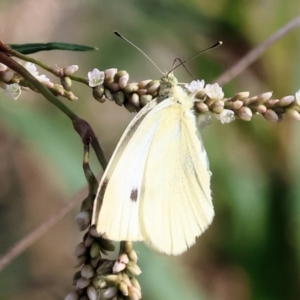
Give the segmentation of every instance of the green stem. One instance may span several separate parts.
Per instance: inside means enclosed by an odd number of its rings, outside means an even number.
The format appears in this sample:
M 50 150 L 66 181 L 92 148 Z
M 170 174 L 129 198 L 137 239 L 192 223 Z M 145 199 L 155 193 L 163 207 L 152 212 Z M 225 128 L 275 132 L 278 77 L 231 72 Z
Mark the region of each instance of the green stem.
M 50 102 L 54 105 L 66 115 L 71 119 L 74 128 L 80 136 L 82 141 L 84 145 L 91 143 L 94 150 L 103 170 L 106 168 L 107 164 L 103 151 L 101 147 L 97 138 L 88 122 L 80 118 L 71 110 L 66 106 L 57 98 L 40 82 L 29 72 L 22 66 L 15 61 L 1 50 L 8 48 L 0 42 L 0 62 L 19 74 L 30 83 Z
M 19 74 L 36 88 L 45 98 L 59 109 L 65 114 L 73 121 L 74 119 L 78 118 L 76 114 L 75 114 L 66 106 L 58 99 L 40 82 L 28 71 L 26 69 L 4 53 L 0 51 L 0 62 L 2 63 L 14 71 Z

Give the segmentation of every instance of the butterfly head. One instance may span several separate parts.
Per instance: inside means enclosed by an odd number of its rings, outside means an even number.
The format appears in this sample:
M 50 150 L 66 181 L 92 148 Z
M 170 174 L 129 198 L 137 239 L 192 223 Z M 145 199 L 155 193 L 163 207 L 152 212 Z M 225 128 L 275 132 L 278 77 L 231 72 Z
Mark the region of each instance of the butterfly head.
M 161 78 L 160 85 L 159 95 L 160 101 L 164 100 L 164 99 L 169 97 L 171 90 L 178 84 L 178 80 L 177 79 L 172 72 L 169 72 Z

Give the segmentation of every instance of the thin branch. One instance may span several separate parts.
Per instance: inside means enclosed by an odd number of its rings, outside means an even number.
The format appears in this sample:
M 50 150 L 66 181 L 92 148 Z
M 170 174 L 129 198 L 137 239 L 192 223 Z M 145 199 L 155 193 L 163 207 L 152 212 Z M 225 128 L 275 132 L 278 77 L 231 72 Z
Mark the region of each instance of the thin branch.
M 74 208 L 79 204 L 85 196 L 88 190 L 86 186 L 78 193 L 74 196 L 59 210 L 55 213 L 47 220 L 24 237 L 15 244 L 10 248 L 9 248 L 5 254 L 0 257 L 0 271 L 2 270 L 13 260 L 28 248 L 48 231 Z
M 89 123 L 79 117 L 56 97 L 40 82 L 28 71 L 21 65 L 14 60 L 3 52 L 14 53 L 19 53 L 9 48 L 5 45 L 0 43 L 0 50 L 3 50 L 4 52 L 0 51 L 0 62 L 19 74 L 34 86 L 45 98 L 59 109 L 66 115 L 70 118 L 73 124 L 74 129 L 78 132 L 82 140 L 83 144 L 91 143 L 94 150 L 103 170 L 106 168 L 107 164 L 103 151 L 96 136 L 93 131 Z
M 5 52 L 0 51 L 0 62 L 2 63 L 14 71 L 19 74 L 34 86 L 45 98 L 59 109 L 65 114 L 72 120 L 78 118 L 76 114 L 73 112 L 66 106 L 57 98 L 39 81 L 28 71 L 22 66 L 10 57 L 4 53 Z M 1 49 L 3 48 L 3 44 L 1 45 Z
M 232 67 L 226 71 L 213 81 L 222 86 L 230 81 L 243 71 L 257 59 L 264 51 L 289 32 L 294 29 L 300 26 L 300 15 L 299 15 L 280 29 L 251 51 L 240 60 Z

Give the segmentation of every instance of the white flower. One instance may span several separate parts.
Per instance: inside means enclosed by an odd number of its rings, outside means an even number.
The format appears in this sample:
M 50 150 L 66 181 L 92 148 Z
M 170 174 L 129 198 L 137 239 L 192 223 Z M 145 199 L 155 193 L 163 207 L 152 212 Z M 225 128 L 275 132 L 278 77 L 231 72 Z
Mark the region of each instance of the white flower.
M 41 74 L 43 75 L 40 75 L 38 73 L 37 68 L 35 64 L 30 62 L 26 62 L 24 65 L 24 66 L 27 70 L 28 71 L 38 80 L 41 82 L 47 82 L 51 80 L 45 76 L 47 75 Z
M 24 66 L 27 70 L 28 71 L 34 76 L 36 77 L 38 74 L 37 68 L 35 64 L 30 62 L 26 62 L 24 65 Z
M 50 82 L 50 79 L 45 76 L 47 75 L 43 74 L 41 75 L 35 76 L 36 79 L 41 82 Z
M 224 95 L 224 94 L 221 87 L 216 83 L 212 84 L 207 84 L 205 88 L 205 91 L 207 95 L 208 96 L 212 99 L 215 100 L 219 100 L 223 99 Z
M 297 105 L 300 105 L 300 90 L 298 90 L 295 94 L 296 101 Z
M 88 72 L 88 76 L 89 84 L 90 87 L 94 87 L 102 84 L 104 80 L 105 76 L 104 72 L 99 70 L 96 68 L 95 67 L 92 71 Z
M 219 114 L 215 114 L 215 117 L 223 124 L 229 123 L 235 120 L 235 116 L 233 111 L 228 109 L 223 109 L 223 111 Z
M 200 129 L 204 129 L 205 127 L 211 123 L 211 115 L 207 113 L 200 113 L 198 114 L 197 115 L 197 122 Z
M 205 83 L 204 80 L 195 80 L 193 81 L 189 84 L 185 84 L 185 87 L 191 92 L 195 92 L 199 91 L 204 90 Z
M 6 94 L 11 97 L 15 100 L 17 100 L 17 99 L 21 94 L 21 88 L 19 84 L 18 83 L 14 83 L 12 84 L 8 84 L 6 87 Z

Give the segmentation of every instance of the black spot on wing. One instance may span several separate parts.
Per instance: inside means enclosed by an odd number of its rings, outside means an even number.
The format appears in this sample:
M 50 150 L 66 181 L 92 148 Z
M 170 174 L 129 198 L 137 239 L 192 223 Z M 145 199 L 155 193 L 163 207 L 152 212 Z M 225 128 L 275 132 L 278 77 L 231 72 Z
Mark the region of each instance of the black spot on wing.
M 138 197 L 138 190 L 136 189 L 132 189 L 130 196 L 130 199 L 134 202 L 136 202 Z

